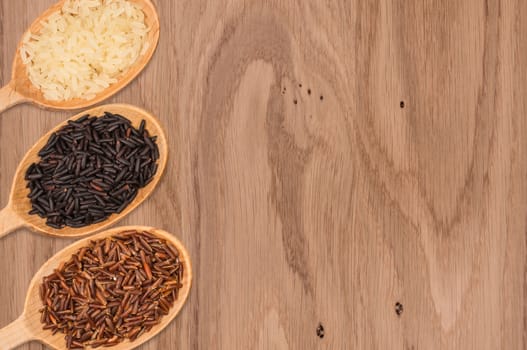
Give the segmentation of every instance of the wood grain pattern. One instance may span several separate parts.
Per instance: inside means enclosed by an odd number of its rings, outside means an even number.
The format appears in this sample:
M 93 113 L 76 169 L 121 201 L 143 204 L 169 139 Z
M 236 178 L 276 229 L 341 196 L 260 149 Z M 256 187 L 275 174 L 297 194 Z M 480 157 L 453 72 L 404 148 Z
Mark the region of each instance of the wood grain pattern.
M 152 225 L 176 233 L 189 250 L 194 266 L 194 283 L 188 302 L 176 320 L 163 332 L 139 349 L 527 349 L 527 137 L 527 39 L 527 2 L 520 0 L 415 0 L 257 1 L 155 0 L 161 23 L 159 48 L 143 74 L 109 102 L 131 102 L 156 114 L 167 129 L 170 154 L 167 172 L 153 196 L 129 216 L 123 223 Z M 21 230 L 0 241 L 0 328 L 17 318 L 22 311 L 25 292 L 31 277 L 45 260 L 72 240 L 52 239 Z M 45 132 L 69 115 L 20 105 L 0 116 L 0 204 L 6 204 L 13 172 L 27 149 Z M 52 1 L 3 1 L 0 6 L 1 82 L 8 83 L 11 62 L 21 33 Z M 316 337 L 318 323 L 324 326 L 325 338 Z M 399 317 L 395 312 L 396 301 L 404 306 Z M 42 349 L 37 343 L 19 349 Z

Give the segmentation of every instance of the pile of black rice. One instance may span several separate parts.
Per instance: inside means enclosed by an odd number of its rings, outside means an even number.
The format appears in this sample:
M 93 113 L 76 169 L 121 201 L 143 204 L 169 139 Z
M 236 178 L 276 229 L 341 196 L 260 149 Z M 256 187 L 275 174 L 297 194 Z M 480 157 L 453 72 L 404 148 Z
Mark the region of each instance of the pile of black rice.
M 157 136 L 150 136 L 145 126 L 145 120 L 141 122 L 139 128 L 135 128 L 130 121 L 122 115 L 106 112 L 101 117 L 87 115 L 72 121 L 50 136 L 46 144 L 38 153 L 40 160 L 29 167 L 25 175 L 30 192 L 28 196 L 32 204 L 32 209 L 28 214 L 36 214 L 45 219 L 48 226 L 58 229 L 68 226 L 77 228 L 105 221 L 112 213 L 121 213 L 134 199 L 140 189 L 152 181 L 158 167 L 159 151 L 156 141 Z

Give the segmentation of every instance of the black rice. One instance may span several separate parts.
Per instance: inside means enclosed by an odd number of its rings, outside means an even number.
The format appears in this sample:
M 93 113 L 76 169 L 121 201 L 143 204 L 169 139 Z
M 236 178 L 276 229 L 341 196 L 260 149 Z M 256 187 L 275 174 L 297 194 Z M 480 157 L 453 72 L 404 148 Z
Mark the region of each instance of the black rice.
M 81 227 L 104 221 L 113 213 L 119 213 L 127 207 L 137 195 L 138 191 L 152 180 L 156 172 L 159 150 L 156 142 L 157 136 L 149 136 L 144 119 L 137 130 L 132 126 L 130 121 L 121 115 L 106 112 L 102 117 L 86 115 L 74 121 L 69 121 L 67 125 L 51 135 L 46 144 L 39 152 L 39 163 L 33 163 L 26 171 L 25 178 L 30 192 L 28 196 L 32 204 L 31 215 L 38 215 L 46 219 L 46 224 L 52 228 L 73 227 Z

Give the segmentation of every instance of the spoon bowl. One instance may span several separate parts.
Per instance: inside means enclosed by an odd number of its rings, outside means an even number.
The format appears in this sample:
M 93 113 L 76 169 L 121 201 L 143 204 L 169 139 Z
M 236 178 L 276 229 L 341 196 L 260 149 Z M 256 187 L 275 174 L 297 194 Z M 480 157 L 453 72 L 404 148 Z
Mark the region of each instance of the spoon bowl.
M 150 0 L 130 0 L 140 6 L 145 15 L 145 23 L 150 29 L 146 41 L 148 47 L 146 51 L 130 68 L 117 78 L 118 81 L 99 93 L 93 98 L 88 100 L 79 98 L 62 101 L 53 101 L 47 100 L 39 89 L 32 84 L 28 77 L 26 67 L 22 60 L 20 53 L 20 49 L 23 44 L 23 40 L 21 40 L 17 48 L 12 68 L 12 77 L 10 82 L 0 90 L 0 113 L 5 110 L 17 104 L 28 102 L 44 108 L 63 110 L 85 108 L 100 102 L 108 98 L 116 93 L 127 85 L 143 70 L 152 57 L 158 44 L 160 27 L 158 15 L 154 6 Z M 29 32 L 35 33 L 39 32 L 42 27 L 42 21 L 61 9 L 66 0 L 61 0 L 46 10 L 34 21 L 26 32 L 23 37 Z
M 55 236 L 76 237 L 91 234 L 109 226 L 121 219 L 135 208 L 150 195 L 158 183 L 166 167 L 168 156 L 167 141 L 163 130 L 157 119 L 149 113 L 134 106 L 123 104 L 111 104 L 96 107 L 82 112 L 70 118 L 57 126 L 46 134 L 28 151 L 16 170 L 8 204 L 0 213 L 0 238 L 18 228 L 25 226 L 35 231 Z M 36 215 L 27 214 L 32 209 L 31 200 L 27 197 L 30 191 L 26 187 L 25 172 L 32 163 L 39 161 L 38 153 L 45 145 L 52 134 L 67 124 L 69 120 L 75 120 L 86 114 L 97 116 L 103 115 L 106 111 L 115 114 L 120 114 L 129 119 L 134 127 L 139 127 L 141 120 L 145 120 L 146 124 L 145 128 L 151 136 L 157 136 L 157 143 L 159 151 L 158 169 L 152 181 L 146 186 L 140 189 L 135 199 L 119 214 L 113 214 L 105 220 L 99 223 L 86 226 L 79 228 L 65 227 L 61 229 L 55 229 L 45 224 L 46 220 Z
M 88 245 L 89 241 L 101 239 L 127 230 L 148 231 L 171 243 L 177 248 L 184 270 L 182 283 L 183 287 L 179 291 L 179 296 L 167 315 L 161 319 L 161 323 L 142 335 L 132 342 L 126 340 L 110 348 L 118 350 L 132 349 L 151 339 L 169 324 L 176 316 L 184 305 L 190 291 L 192 280 L 192 273 L 190 257 L 182 243 L 171 234 L 165 231 L 149 227 L 137 226 L 115 228 L 78 241 L 60 251 L 46 262 L 35 275 L 30 283 L 25 302 L 23 314 L 11 324 L 0 330 L 0 350 L 7 350 L 32 340 L 37 340 L 53 349 L 65 349 L 64 334 L 60 333 L 53 335 L 51 331 L 42 329 L 43 325 L 40 321 L 41 314 L 38 310 L 43 306 L 38 291 L 44 277 L 52 273 L 54 269 L 58 267 L 60 263 L 67 260 L 81 247 Z

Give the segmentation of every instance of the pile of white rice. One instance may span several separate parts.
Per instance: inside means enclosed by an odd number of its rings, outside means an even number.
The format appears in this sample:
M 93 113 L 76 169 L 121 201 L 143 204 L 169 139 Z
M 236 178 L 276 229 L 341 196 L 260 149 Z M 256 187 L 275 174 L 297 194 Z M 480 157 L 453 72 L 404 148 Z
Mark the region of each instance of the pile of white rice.
M 33 84 L 41 90 L 46 99 L 55 101 L 68 100 L 74 98 L 91 99 L 97 94 L 117 81 L 117 77 L 127 71 L 148 48 L 146 38 L 149 30 L 145 23 L 144 12 L 135 4 L 126 0 L 67 0 L 61 10 L 42 22 L 43 27 L 39 33 L 28 33 L 24 39 L 21 49 L 22 60 L 26 65 L 29 78 Z

